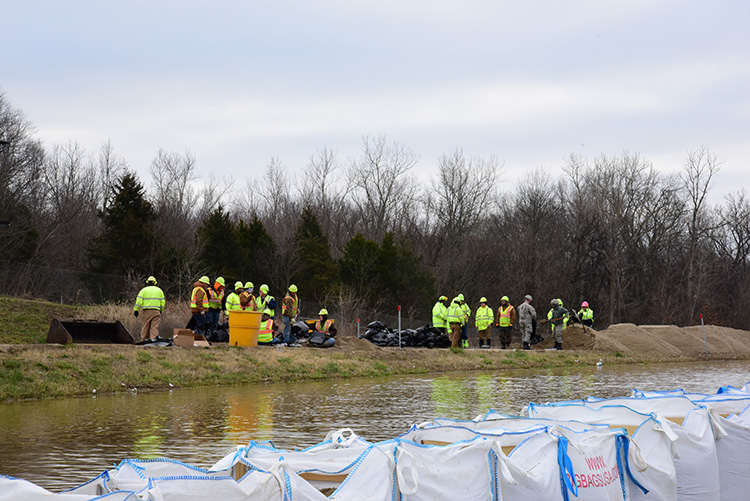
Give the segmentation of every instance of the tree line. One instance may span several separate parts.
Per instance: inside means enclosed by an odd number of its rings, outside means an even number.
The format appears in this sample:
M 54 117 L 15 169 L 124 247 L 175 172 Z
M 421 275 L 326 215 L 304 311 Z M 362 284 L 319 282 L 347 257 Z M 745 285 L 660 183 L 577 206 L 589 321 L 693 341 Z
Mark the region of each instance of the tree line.
M 642 155 L 625 152 L 614 156 L 564 158 L 555 174 L 541 169 L 529 170 L 513 187 L 502 184 L 503 163 L 496 157 L 473 157 L 456 148 L 438 158 L 431 182 L 420 182 L 413 172 L 419 158 L 414 151 L 383 136 L 363 138 L 360 155 L 342 160 L 328 147 L 316 152 L 293 180 L 279 159 L 272 159 L 255 179 L 225 181 L 199 175 L 194 155 L 160 150 L 150 164 L 150 180 L 142 180 L 107 141 L 95 155 L 72 142 L 47 148 L 35 137 L 33 124 L 0 93 L 0 218 L 11 223 L 0 227 L 0 249 L 22 278 L 25 266 L 46 266 L 128 276 L 136 286 L 153 273 L 170 297 L 186 297 L 194 280 L 201 275 L 224 276 L 230 286 L 237 280 L 268 284 L 279 297 L 290 283 L 298 284 L 301 297 L 325 305 L 347 305 L 349 309 L 393 310 L 397 304 L 417 318 L 429 319 L 431 307 L 440 295 L 452 297 L 462 292 L 472 306 L 484 295 L 495 308 L 504 294 L 518 305 L 525 294 L 532 294 L 538 310 L 546 313 L 551 298 L 561 298 L 566 306 L 577 307 L 585 299 L 596 312 L 596 327 L 622 322 L 688 325 L 696 323 L 700 314 L 710 323 L 750 329 L 749 296 L 750 202 L 744 190 L 725 195 L 718 205 L 707 201 L 721 164 L 706 146 L 687 153 L 682 171 L 663 175 Z M 34 284 L 19 281 L 20 292 L 29 292 Z

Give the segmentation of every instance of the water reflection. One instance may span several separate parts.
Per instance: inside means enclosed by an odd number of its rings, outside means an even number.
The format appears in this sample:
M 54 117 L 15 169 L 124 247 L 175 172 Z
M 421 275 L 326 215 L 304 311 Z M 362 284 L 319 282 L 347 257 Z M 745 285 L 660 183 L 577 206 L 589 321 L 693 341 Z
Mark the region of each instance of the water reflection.
M 500 372 L 258 385 L 232 388 L 208 388 L 137 395 L 133 394 L 4 404 L 0 409 L 0 473 L 24 478 L 53 490 L 69 488 L 87 480 L 125 458 L 169 457 L 199 466 L 209 466 L 236 447 L 252 440 L 271 440 L 281 448 L 305 447 L 321 441 L 329 430 L 350 427 L 367 440 L 376 441 L 394 437 L 406 431 L 410 425 L 436 417 L 470 419 L 492 408 L 507 414 L 517 414 L 529 401 L 540 402 L 582 398 L 591 395 L 610 397 L 629 395 L 631 389 L 675 389 L 713 393 L 720 385 L 742 386 L 750 379 L 746 362 L 710 363 Z

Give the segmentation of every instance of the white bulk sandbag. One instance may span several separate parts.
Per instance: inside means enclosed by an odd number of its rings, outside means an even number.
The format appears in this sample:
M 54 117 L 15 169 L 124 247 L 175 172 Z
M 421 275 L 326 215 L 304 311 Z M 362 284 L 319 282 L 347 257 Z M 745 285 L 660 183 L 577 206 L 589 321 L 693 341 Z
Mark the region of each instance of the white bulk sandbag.
M 394 439 L 376 444 L 368 448 L 358 457 L 355 465 L 346 478 L 330 496 L 331 501 L 395 501 L 401 499 L 396 480 L 395 466 L 396 462 L 395 450 L 397 443 Z
M 230 476 L 230 471 L 218 471 L 210 472 L 205 469 L 197 467 L 175 460 L 162 458 L 148 460 L 130 459 L 122 460 L 114 469 L 109 471 L 109 478 L 108 487 L 113 490 L 131 490 L 138 491 L 147 487 L 149 480 L 153 478 L 174 477 Z
M 326 497 L 281 462 L 268 472 L 254 471 L 247 475 L 239 482 L 230 477 L 210 476 L 174 477 L 150 478 L 147 489 L 141 493 L 143 499 L 151 501 L 199 501 L 218 499 L 222 501 L 245 501 L 249 499 L 261 499 L 265 501 L 326 501 Z
M 608 399 L 594 402 L 588 401 L 582 402 L 587 406 L 598 408 L 603 406 L 622 405 L 643 413 L 655 413 L 659 421 L 663 423 L 667 419 L 674 423 L 670 426 L 677 436 L 674 446 L 678 455 L 674 459 L 676 474 L 677 496 L 679 501 L 715 501 L 720 499 L 720 480 L 715 436 L 719 438 L 725 435 L 720 423 L 713 421 L 708 408 L 695 404 L 685 396 L 666 396 L 662 397 Z
M 677 497 L 676 472 L 674 462 L 672 445 L 677 439 L 677 435 L 673 432 L 669 421 L 660 422 L 653 414 L 641 413 L 625 406 L 602 406 L 597 409 L 577 404 L 572 405 L 536 404 L 531 403 L 525 411 L 531 417 L 554 417 L 558 419 L 574 419 L 594 423 L 607 423 L 614 428 L 625 428 L 631 437 L 631 445 L 628 451 L 628 459 L 631 466 L 630 470 L 634 479 L 648 490 L 647 495 L 626 476 L 629 498 L 635 500 L 654 500 L 675 501 Z
M 476 437 L 475 439 L 445 446 L 427 446 L 408 441 L 400 441 L 396 449 L 396 472 L 397 484 L 403 501 L 428 501 L 442 500 L 483 501 L 499 499 L 497 492 L 493 467 L 492 442 Z
M 77 494 L 100 495 L 116 490 L 110 486 L 110 480 L 109 471 L 105 471 L 92 479 L 76 487 L 64 491 L 61 493 L 70 494 Z
M 729 417 L 743 414 L 750 405 L 750 394 L 743 395 L 726 392 L 695 401 L 696 404 L 705 405 L 711 410 L 714 421 L 720 423 L 721 428 L 726 432 L 726 436 L 717 439 L 716 443 L 721 491 L 721 501 L 727 501 L 741 499 L 747 497 L 750 492 L 750 424 L 743 419 L 729 419 Z
M 102 495 L 96 495 L 77 493 L 61 493 L 57 494 L 47 490 L 42 487 L 28 481 L 7 476 L 0 475 L 0 501 L 54 501 L 125 501 L 135 501 L 139 499 L 135 493 L 131 491 L 123 491 L 107 493 Z

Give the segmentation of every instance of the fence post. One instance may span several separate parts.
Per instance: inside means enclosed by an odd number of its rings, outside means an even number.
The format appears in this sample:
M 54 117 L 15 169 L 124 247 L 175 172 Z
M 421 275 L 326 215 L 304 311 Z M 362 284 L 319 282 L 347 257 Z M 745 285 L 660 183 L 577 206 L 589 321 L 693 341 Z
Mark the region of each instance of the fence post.
M 398 320 L 399 340 L 399 353 L 401 356 L 401 349 L 402 351 L 401 342 L 401 305 L 398 305 Z
M 64 288 L 64 271 L 61 267 L 60 272 L 60 305 L 64 304 L 63 300 Z
M 357 318 L 357 337 L 359 340 L 360 336 L 360 318 Z
M 704 341 L 704 345 L 706 353 L 706 357 L 708 360 L 709 356 L 707 347 L 707 343 L 706 336 L 704 322 L 702 312 L 700 315 L 701 324 L 703 333 Z

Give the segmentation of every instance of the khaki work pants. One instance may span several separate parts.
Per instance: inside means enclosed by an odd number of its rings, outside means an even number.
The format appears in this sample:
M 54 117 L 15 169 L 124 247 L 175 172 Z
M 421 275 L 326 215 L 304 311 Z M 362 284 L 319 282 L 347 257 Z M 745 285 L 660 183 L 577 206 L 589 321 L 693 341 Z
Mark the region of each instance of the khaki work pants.
M 449 323 L 450 331 L 451 347 L 461 347 L 461 325 L 458 323 Z
M 478 329 L 478 338 L 481 340 L 489 340 L 491 336 L 491 325 L 486 328 L 481 330 Z
M 159 335 L 159 327 L 161 314 L 159 310 L 152 309 L 141 310 L 140 315 L 141 325 L 142 323 L 141 336 L 141 340 L 154 339 Z

